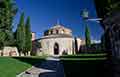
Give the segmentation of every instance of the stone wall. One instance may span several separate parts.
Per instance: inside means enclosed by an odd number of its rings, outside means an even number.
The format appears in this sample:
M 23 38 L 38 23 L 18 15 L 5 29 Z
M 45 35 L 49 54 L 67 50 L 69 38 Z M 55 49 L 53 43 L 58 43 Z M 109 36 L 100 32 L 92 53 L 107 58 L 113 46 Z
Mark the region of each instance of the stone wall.
M 19 56 L 19 55 L 18 51 L 16 47 L 4 47 L 4 49 L 2 50 L 0 50 L 0 56 Z
M 32 53 L 35 55 L 41 56 L 42 55 L 54 55 L 54 47 L 56 42 L 59 46 L 59 55 L 62 55 L 64 53 L 62 52 L 67 52 L 69 54 L 76 54 L 75 47 L 75 39 L 72 37 L 56 37 L 58 36 L 54 37 L 49 37 L 51 36 L 48 37 L 44 36 L 46 37 L 37 40 L 33 42 Z M 79 50 L 81 46 L 85 44 L 85 42 L 84 44 L 80 38 L 77 38 L 77 42 L 78 48 L 77 50 Z
M 39 41 L 41 44 L 42 50 L 41 48 L 42 52 L 44 52 L 46 54 L 50 55 L 54 55 L 54 46 L 56 42 L 59 46 L 59 55 L 62 55 L 63 51 L 65 51 L 69 54 L 72 54 L 73 47 L 72 44 L 73 46 L 72 42 L 73 44 L 73 39 L 71 38 L 52 38 L 48 39 L 43 39 Z

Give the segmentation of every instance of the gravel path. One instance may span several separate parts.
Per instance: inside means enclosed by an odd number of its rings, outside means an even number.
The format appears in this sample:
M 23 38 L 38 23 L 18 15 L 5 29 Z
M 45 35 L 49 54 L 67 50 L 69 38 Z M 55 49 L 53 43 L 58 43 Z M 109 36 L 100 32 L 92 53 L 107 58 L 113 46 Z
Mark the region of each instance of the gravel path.
M 63 66 L 60 62 L 59 58 L 57 57 L 50 57 L 46 58 L 46 62 L 45 60 L 42 64 L 36 64 L 38 65 L 34 66 L 26 71 L 25 73 L 22 73 L 24 74 L 19 77 L 64 77 L 64 70 Z

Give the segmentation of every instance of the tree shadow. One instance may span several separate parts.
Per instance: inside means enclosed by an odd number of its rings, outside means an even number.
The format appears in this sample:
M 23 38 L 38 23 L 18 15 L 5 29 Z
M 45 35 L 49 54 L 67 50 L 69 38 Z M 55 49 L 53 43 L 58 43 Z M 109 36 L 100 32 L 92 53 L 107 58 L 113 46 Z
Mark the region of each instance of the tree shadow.
M 66 62 L 65 60 L 61 62 L 63 63 L 66 76 L 67 77 L 112 77 L 112 73 L 111 66 L 110 65 L 106 63 L 107 62 L 102 60 L 88 61 L 82 61 L 78 60 L 74 61 L 71 60 L 67 61 Z
M 47 72 L 39 74 L 39 77 L 57 77 L 55 73 L 54 75 L 55 72 Z
M 41 64 L 44 60 L 45 62 L 45 59 L 44 58 L 34 57 L 13 57 L 11 58 L 16 59 L 20 61 L 31 65 L 37 67 L 37 65 Z
M 43 70 L 44 70 L 44 72 L 40 72 L 39 75 L 39 77 L 44 76 L 46 76 L 57 77 L 55 76 L 57 72 L 61 72 L 61 69 L 57 69 L 56 65 L 57 66 L 59 67 L 59 63 L 60 64 L 59 61 L 50 60 L 46 60 L 42 58 L 38 58 L 28 57 L 11 57 L 18 60 L 32 65 L 33 66 L 38 68 L 39 70 L 39 68 Z M 26 69 L 25 73 L 30 75 L 33 73 L 31 71 L 27 70 Z M 62 77 L 62 74 L 61 73 L 57 73 L 59 74 L 59 77 Z M 60 66 L 60 67 L 61 67 L 62 66 Z
M 39 77 L 43 77 L 41 76 L 46 77 L 64 77 L 64 69 L 60 61 L 47 60 L 46 63 L 45 63 L 39 67 L 41 68 L 45 68 L 43 69 L 51 70 L 51 72 L 47 72 L 41 73 L 40 72 Z

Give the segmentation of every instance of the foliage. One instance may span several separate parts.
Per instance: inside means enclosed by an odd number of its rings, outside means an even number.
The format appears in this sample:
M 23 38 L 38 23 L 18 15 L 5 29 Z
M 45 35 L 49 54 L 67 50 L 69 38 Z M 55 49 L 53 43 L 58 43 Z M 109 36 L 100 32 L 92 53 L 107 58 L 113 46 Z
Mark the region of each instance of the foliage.
M 25 31 L 24 18 L 24 13 L 22 13 L 20 19 L 20 21 L 17 28 L 16 33 L 16 40 L 17 46 L 19 53 L 23 53 L 22 52 L 24 53 L 25 47 Z
M 105 35 L 103 34 L 101 38 L 101 48 L 104 52 L 105 48 Z
M 0 19 L 1 17 L 0 22 L 1 22 L 0 27 L 1 28 L 5 30 L 12 31 L 12 24 L 13 18 L 17 12 L 17 9 L 15 3 L 14 4 L 12 0 L 2 0 L 4 1 L 0 3 L 4 5 L 0 7 L 0 11 L 1 9 L 0 14 Z
M 65 55 L 62 57 L 67 56 L 69 57 L 70 56 L 106 56 L 107 54 L 106 53 L 102 53 L 90 54 L 86 53 L 88 54 L 84 53 L 83 54 L 71 55 Z
M 98 15 L 98 16 L 103 18 L 107 16 L 105 15 L 110 16 L 111 16 L 112 13 L 118 11 L 120 11 L 120 0 L 94 0 L 96 5 L 97 10 L 96 8 Z
M 101 57 L 103 58 L 61 58 L 61 60 L 66 60 L 75 61 L 79 60 L 77 61 L 83 61 L 81 60 L 86 61 L 89 60 L 87 61 L 94 60 L 106 60 L 108 58 L 104 57 Z
M 113 0 L 107 0 L 108 5 L 104 8 L 108 11 L 107 14 L 108 15 L 109 15 L 113 12 L 118 11 L 120 10 L 120 1 L 115 0 L 117 1 Z
M 20 54 L 23 53 L 24 55 L 28 55 L 28 52 L 31 51 L 32 51 L 32 43 L 31 38 L 32 40 L 31 29 L 30 25 L 31 27 L 30 22 L 30 17 L 28 17 L 26 22 L 24 25 L 24 13 L 22 13 L 20 19 L 20 21 L 17 28 L 16 32 L 14 33 L 16 40 L 16 44 Z
M 4 45 L 4 43 L 5 39 L 4 39 L 6 35 L 5 34 L 5 33 L 1 31 L 0 34 L 0 49 L 3 49 Z
M 32 38 L 30 25 L 30 17 L 28 17 L 25 25 L 25 50 L 27 54 L 29 50 L 30 52 L 32 49 L 32 41 L 31 40 Z
M 85 31 L 85 35 L 86 47 L 89 48 L 91 44 L 90 34 L 90 30 L 89 30 L 88 26 L 86 26 Z
M 78 52 L 78 44 L 76 36 L 75 38 L 75 49 L 76 55 Z
M 17 11 L 17 9 L 15 3 L 11 0 L 4 0 L 0 2 L 0 35 L 3 37 L 0 37 L 0 48 L 3 48 L 4 46 L 8 46 L 13 44 L 14 43 L 13 39 L 14 41 L 12 29 L 12 24 L 13 18 L 15 15 Z

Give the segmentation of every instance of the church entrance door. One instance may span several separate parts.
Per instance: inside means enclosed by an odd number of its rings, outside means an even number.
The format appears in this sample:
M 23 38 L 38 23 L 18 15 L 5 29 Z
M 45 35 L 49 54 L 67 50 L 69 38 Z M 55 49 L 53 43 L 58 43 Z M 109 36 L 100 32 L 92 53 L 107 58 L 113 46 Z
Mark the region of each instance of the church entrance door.
M 59 47 L 58 43 L 55 43 L 54 48 L 54 55 L 59 55 Z

